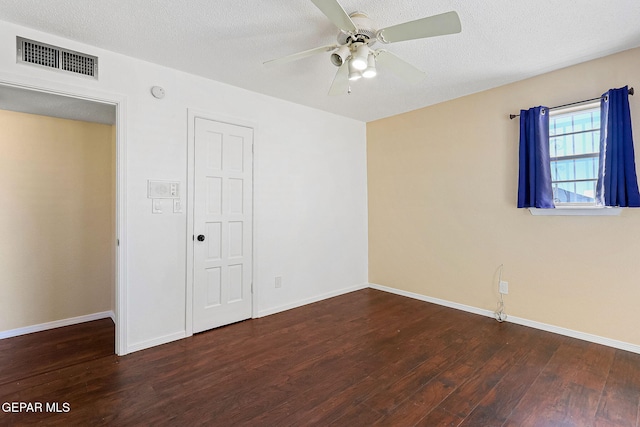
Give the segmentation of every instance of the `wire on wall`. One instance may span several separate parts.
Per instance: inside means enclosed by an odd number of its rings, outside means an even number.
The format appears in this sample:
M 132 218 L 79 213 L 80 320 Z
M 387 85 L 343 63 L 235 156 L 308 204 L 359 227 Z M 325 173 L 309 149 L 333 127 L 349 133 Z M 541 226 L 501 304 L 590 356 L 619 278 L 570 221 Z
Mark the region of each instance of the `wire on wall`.
M 500 292 L 499 291 L 500 296 L 500 300 L 497 305 L 497 309 L 494 314 L 495 319 L 500 323 L 504 322 L 507 318 L 507 316 L 505 312 L 505 306 L 503 296 L 504 295 Z M 502 275 L 504 267 L 502 263 L 499 267 L 500 269 L 498 284 L 502 283 Z

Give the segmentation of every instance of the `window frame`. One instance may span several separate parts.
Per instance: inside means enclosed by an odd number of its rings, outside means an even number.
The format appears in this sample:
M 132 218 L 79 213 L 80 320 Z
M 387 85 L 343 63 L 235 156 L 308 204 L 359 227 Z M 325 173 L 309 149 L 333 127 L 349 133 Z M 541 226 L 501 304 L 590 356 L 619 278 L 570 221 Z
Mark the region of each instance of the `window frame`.
M 600 100 L 590 100 L 583 103 L 575 104 L 565 107 L 549 109 L 549 120 L 554 116 L 569 114 L 576 115 L 587 111 L 600 109 Z M 555 196 L 553 201 L 556 209 L 569 209 L 576 213 L 578 209 L 586 209 L 590 211 L 594 209 L 600 209 L 605 207 L 598 204 L 594 194 L 594 202 L 556 202 Z M 599 163 L 600 154 L 599 151 L 599 140 L 597 144 L 598 151 L 593 153 L 574 154 L 562 156 L 551 157 L 551 148 L 550 151 L 550 168 L 553 168 L 553 161 L 588 159 L 597 158 Z M 549 142 L 551 145 L 551 141 L 554 137 L 581 134 L 591 132 L 595 132 L 595 129 L 584 131 L 574 131 L 551 136 L 551 125 L 549 131 Z M 562 180 L 552 181 L 552 185 L 560 183 L 593 182 L 593 178 L 584 179 Z M 597 172 L 595 179 L 597 185 L 598 176 Z M 596 130 L 600 133 L 600 129 Z
M 584 203 L 566 202 L 556 203 L 554 199 L 555 209 L 529 208 L 530 214 L 534 216 L 619 216 L 622 212 L 622 207 L 611 207 L 597 204 L 597 200 L 592 203 Z M 573 104 L 567 107 L 549 109 L 549 117 L 556 115 L 587 110 L 600 107 L 600 99 L 592 100 L 577 104 Z

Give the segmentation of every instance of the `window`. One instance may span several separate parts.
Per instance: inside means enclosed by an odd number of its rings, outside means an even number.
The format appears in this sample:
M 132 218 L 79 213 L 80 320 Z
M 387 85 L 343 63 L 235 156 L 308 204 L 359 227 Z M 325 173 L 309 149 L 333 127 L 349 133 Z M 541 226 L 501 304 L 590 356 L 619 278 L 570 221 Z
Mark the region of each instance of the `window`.
M 580 106 L 550 111 L 549 124 L 550 163 L 554 203 L 557 207 L 570 206 L 596 206 L 596 185 L 598 180 L 600 137 L 600 106 L 598 102 Z

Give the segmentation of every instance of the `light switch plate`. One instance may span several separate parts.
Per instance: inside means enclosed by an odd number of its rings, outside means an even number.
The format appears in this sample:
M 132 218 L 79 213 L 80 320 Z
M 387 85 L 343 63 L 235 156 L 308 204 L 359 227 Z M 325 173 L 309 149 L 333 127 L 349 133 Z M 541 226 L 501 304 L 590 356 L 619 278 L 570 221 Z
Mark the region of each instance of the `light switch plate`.
M 158 199 L 152 199 L 152 213 L 155 214 L 161 214 L 163 213 L 162 208 L 162 201 Z

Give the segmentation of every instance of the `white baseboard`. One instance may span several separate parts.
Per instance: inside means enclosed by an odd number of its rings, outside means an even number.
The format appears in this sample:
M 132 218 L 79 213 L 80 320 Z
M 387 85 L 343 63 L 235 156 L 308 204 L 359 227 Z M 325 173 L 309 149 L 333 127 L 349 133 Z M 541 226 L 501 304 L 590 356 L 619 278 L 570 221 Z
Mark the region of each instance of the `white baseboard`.
M 640 345 L 633 344 L 583 332 L 573 330 L 526 319 L 513 316 L 508 316 L 506 321 L 509 322 L 537 329 L 586 341 L 639 354 L 640 354 Z
M 517 324 L 549 332 L 615 348 L 635 353 L 640 354 L 640 345 L 637 345 L 600 336 L 569 329 L 536 321 L 508 315 L 506 321 Z M 493 318 L 495 313 L 492 311 L 427 296 L 381 285 L 373 284 L 369 284 L 370 288 L 387 292 L 439 305 Z
M 423 301 L 460 310 L 471 313 L 489 317 L 493 317 L 494 313 L 491 311 L 449 301 L 402 290 L 381 285 L 374 284 L 370 284 L 370 288 L 387 292 Z
M 100 319 L 111 318 L 115 322 L 115 313 L 112 311 L 101 312 L 54 321 L 5 331 L 0 331 L 0 339 L 4 339 L 18 336 L 47 330 L 61 327 L 68 326 Z
M 149 340 L 127 346 L 127 350 L 125 354 L 127 354 L 146 349 L 153 347 L 182 339 L 187 337 L 187 336 L 184 330 L 179 332 L 173 333 Z
M 369 284 L 363 284 L 337 290 L 302 300 L 280 306 L 279 306 L 258 311 L 258 318 L 274 314 L 296 308 L 323 300 L 355 291 L 365 289 L 369 287 Z

